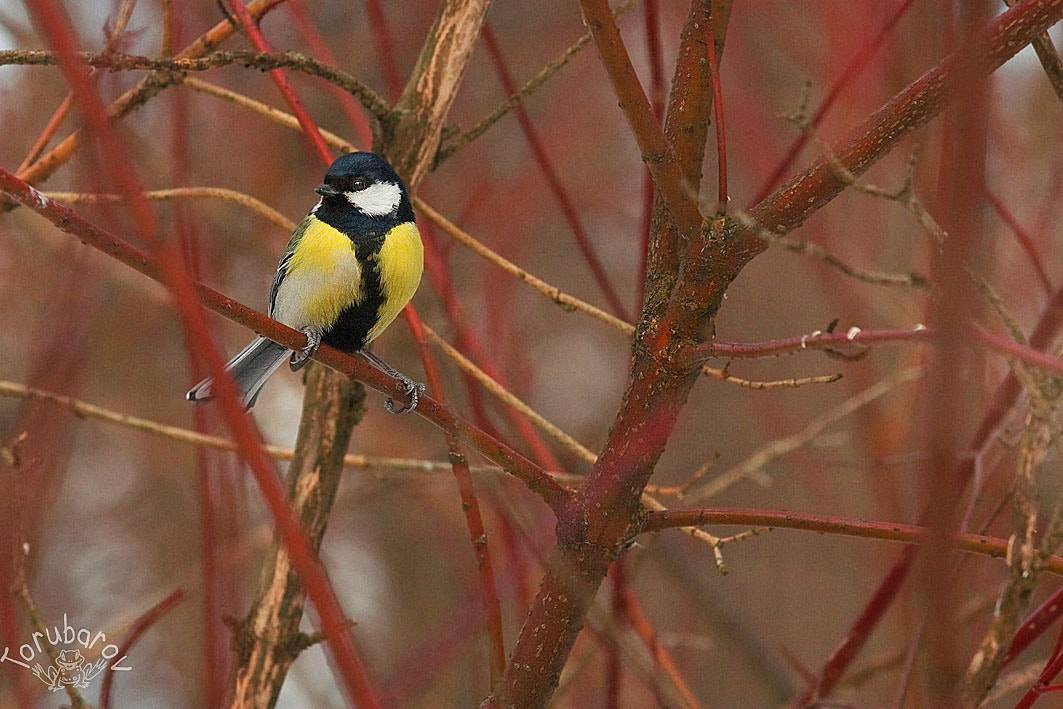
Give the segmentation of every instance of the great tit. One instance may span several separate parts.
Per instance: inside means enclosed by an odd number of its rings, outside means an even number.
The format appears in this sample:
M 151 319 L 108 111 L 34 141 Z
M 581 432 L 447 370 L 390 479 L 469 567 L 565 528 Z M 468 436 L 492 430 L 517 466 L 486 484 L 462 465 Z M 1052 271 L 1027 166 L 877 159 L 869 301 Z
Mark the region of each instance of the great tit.
M 415 294 L 423 272 L 423 248 L 409 197 L 401 179 L 385 158 L 369 152 L 355 152 L 338 157 L 327 170 L 323 184 L 314 190 L 322 197 L 293 233 L 277 269 L 270 292 L 268 315 L 307 335 L 308 345 L 290 355 L 290 366 L 294 372 L 304 365 L 322 342 L 349 353 L 360 351 L 378 366 L 404 382 L 409 399 L 408 407 L 395 411 L 389 398 L 386 407 L 395 413 L 412 411 L 425 387 L 399 373 L 369 352 L 368 345 L 386 329 Z M 226 364 L 247 408 L 251 408 L 266 381 L 288 356 L 288 348 L 259 336 Z M 198 403 L 211 398 L 213 381 L 209 377 L 190 389 L 185 398 Z

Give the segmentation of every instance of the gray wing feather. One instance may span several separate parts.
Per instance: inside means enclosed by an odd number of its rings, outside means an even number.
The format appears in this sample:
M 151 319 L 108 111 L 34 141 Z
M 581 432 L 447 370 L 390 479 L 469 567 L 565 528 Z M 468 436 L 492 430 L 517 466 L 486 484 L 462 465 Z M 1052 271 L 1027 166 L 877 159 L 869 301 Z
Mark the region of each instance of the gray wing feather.
M 295 229 L 287 245 L 285 252 L 278 265 L 270 290 L 268 314 L 273 317 L 277 293 L 280 285 L 287 273 L 287 269 L 294 253 L 296 247 L 308 228 L 311 215 L 308 215 Z

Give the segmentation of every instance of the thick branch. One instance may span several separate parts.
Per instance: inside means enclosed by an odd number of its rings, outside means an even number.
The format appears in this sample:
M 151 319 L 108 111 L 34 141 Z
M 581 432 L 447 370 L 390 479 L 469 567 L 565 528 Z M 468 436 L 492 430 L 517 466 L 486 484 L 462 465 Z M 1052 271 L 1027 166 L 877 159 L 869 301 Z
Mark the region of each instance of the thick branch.
M 443 122 L 453 101 L 490 0 L 450 0 L 442 3 L 436 22 L 425 40 L 420 62 L 392 118 L 382 126 L 382 143 L 373 148 L 388 156 L 412 193 L 436 154 Z M 250 643 L 249 652 L 238 657 L 237 694 L 246 706 L 269 705 L 268 699 L 275 699 L 293 658 L 277 657 L 277 645 L 285 646 L 296 635 L 302 605 L 288 602 L 289 597 L 301 593 L 299 579 L 290 574 L 282 553 L 264 567 L 264 579 L 251 614 L 242 624 Z M 312 375 L 305 397 L 295 460 L 303 462 L 306 471 L 296 468 L 292 475 L 307 478 L 300 484 L 316 492 L 300 509 L 318 521 L 323 532 L 355 419 L 343 416 L 346 401 L 350 401 L 350 384 L 344 376 L 322 370 Z M 440 403 L 423 396 L 417 409 L 422 414 L 447 410 Z M 552 480 L 548 484 L 558 495 L 555 501 L 564 495 L 562 487 Z M 447 430 L 450 435 L 462 436 L 457 430 Z M 278 631 L 272 638 L 261 633 Z M 395 400 L 405 400 L 405 394 L 398 394 Z M 346 425 L 336 427 L 338 418 Z
M 679 242 L 675 285 L 658 313 L 644 309 L 627 391 L 603 451 L 583 490 L 561 510 L 558 522 L 558 546 L 550 557 L 547 572 L 511 657 L 500 703 L 539 707 L 547 702 L 592 600 L 610 564 L 623 550 L 638 498 L 666 444 L 694 379 L 677 364 L 676 354 L 684 347 L 698 344 L 719 307 L 728 285 L 767 244 L 756 237 L 756 225 L 777 233 L 787 233 L 828 202 L 847 185 L 824 159 L 752 210 L 757 224 L 752 227 L 716 219 L 701 230 L 682 205 L 678 167 L 655 122 L 604 0 L 583 0 L 584 13 L 643 156 L 659 156 L 649 166 L 686 243 Z M 876 113 L 836 155 L 851 173 L 859 175 L 903 138 L 938 114 L 956 88 L 958 68 L 966 78 L 985 76 L 1018 51 L 1028 41 L 1063 16 L 1063 0 L 1024 1 L 991 24 L 958 53 L 938 66 Z
M 344 454 L 351 430 L 365 414 L 365 388 L 346 382 L 345 386 L 332 386 L 325 367 L 315 363 L 307 374 L 304 406 L 293 459 L 287 474 L 287 494 L 313 549 L 319 551 L 341 477 Z M 233 707 L 262 707 L 275 705 L 289 668 L 303 647 L 297 641 L 305 603 L 305 591 L 284 544 L 275 539 L 264 562 L 255 599 L 247 616 L 236 628 L 232 644 L 236 652 L 238 669 L 233 690 Z M 323 409 L 329 416 L 324 418 L 310 407 Z M 326 425 L 316 425 L 321 418 Z
M 384 139 L 383 148 L 412 191 L 432 165 L 439 146 L 444 121 L 455 98 L 476 41 L 479 37 L 490 0 L 451 0 L 441 3 L 438 15 L 424 42 L 417 65 L 396 107 L 397 120 Z
M 684 233 L 696 231 L 702 222 L 696 203 L 697 186 L 686 180 L 677 161 L 678 152 L 674 151 L 658 124 L 644 91 L 640 83 L 606 0 L 581 0 L 584 18 L 592 34 L 622 109 L 657 188 L 673 219 Z
M 973 81 L 989 75 L 1036 37 L 1063 18 L 1063 0 L 1023 0 L 998 17 L 960 49 L 907 87 L 854 131 L 851 138 L 832 151 L 838 160 L 852 175 L 859 176 L 896 146 L 903 139 L 938 115 L 959 87 L 960 81 Z M 760 227 L 777 234 L 789 233 L 841 192 L 848 185 L 826 158 L 821 158 L 751 210 L 751 216 Z M 746 226 L 744 236 L 755 238 L 752 228 Z M 754 247 L 759 251 L 767 245 Z

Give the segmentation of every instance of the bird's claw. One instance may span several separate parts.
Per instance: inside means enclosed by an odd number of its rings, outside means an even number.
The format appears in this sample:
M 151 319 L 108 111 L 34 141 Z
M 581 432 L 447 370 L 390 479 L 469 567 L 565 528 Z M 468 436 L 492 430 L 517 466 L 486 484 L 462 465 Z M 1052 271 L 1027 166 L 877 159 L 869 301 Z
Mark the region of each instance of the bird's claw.
M 390 396 L 385 400 L 385 408 L 389 413 L 396 414 L 408 414 L 415 410 L 419 402 L 420 396 L 425 390 L 425 384 L 412 381 L 409 377 L 402 376 L 398 377 L 405 387 L 405 392 L 408 398 L 408 403 L 396 408 L 394 401 Z
M 303 331 L 307 338 L 307 345 L 300 350 L 292 353 L 290 360 L 290 367 L 293 372 L 297 371 L 303 367 L 316 352 L 321 342 L 322 336 L 320 331 L 308 328 Z

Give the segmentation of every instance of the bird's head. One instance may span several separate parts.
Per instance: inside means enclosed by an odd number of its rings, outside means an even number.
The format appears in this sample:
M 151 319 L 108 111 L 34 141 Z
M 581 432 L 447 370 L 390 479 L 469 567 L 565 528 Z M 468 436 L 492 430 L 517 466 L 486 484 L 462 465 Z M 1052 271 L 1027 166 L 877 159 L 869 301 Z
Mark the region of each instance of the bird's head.
M 406 196 L 402 181 L 389 163 L 377 154 L 365 152 L 355 152 L 343 155 L 335 160 L 326 173 L 323 184 L 315 190 L 329 206 L 339 206 L 347 202 L 368 217 L 384 217 L 396 215 Z

